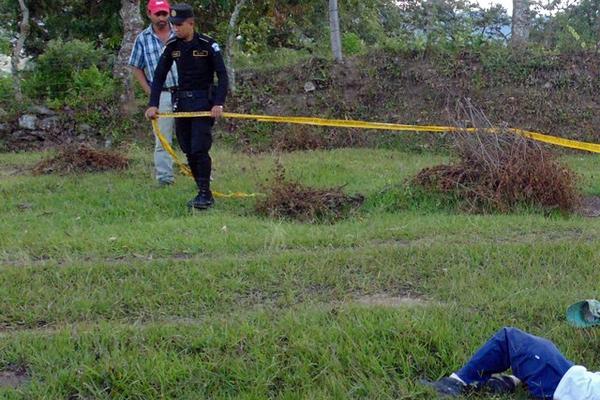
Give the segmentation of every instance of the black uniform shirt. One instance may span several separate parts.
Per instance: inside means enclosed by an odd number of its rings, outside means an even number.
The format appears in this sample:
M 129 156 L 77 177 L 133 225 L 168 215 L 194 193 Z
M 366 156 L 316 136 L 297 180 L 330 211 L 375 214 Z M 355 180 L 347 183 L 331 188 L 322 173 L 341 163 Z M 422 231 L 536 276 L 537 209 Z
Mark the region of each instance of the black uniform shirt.
M 201 90 L 209 90 L 214 80 L 215 71 L 218 79 L 218 86 L 216 91 L 213 95 L 213 105 L 224 105 L 228 86 L 228 79 L 226 70 L 219 46 L 213 39 L 205 35 L 195 33 L 193 39 L 187 42 L 179 38 L 173 38 L 167 43 L 156 68 L 152 85 L 149 106 L 159 107 L 160 95 L 164 82 L 173 62 L 177 64 L 178 78 L 178 90 L 184 91 Z

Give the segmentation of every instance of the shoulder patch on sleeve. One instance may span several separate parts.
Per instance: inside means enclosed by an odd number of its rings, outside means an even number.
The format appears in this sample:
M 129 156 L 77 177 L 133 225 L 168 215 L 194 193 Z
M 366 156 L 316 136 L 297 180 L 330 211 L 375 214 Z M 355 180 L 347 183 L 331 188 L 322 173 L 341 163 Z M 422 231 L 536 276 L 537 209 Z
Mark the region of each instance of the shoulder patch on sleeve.
M 220 48 L 218 44 L 219 43 L 214 42 L 211 46 L 215 53 L 220 52 Z

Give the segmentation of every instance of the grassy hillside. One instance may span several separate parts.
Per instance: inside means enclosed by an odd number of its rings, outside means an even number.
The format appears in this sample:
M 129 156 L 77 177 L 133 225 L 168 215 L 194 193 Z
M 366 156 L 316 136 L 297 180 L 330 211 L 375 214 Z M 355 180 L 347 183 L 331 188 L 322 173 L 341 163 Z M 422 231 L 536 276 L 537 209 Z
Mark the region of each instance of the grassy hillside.
M 599 296 L 600 226 L 597 220 L 573 216 L 544 216 L 529 210 L 516 215 L 468 215 L 436 208 L 435 202 L 406 204 L 394 210 L 381 191 L 426 167 L 445 161 L 445 157 L 390 150 L 357 149 L 290 153 L 278 156 L 291 177 L 318 187 L 346 185 L 344 191 L 366 195 L 366 203 L 357 214 L 336 224 L 307 224 L 256 217 L 252 200 L 222 200 L 209 212 L 189 214 L 184 204 L 192 194 L 191 180 L 180 176 L 172 188 L 153 187 L 151 150 L 133 146 L 128 150 L 134 164 L 126 172 L 60 176 L 33 176 L 27 171 L 43 154 L 0 154 L 2 240 L 0 246 L 0 368 L 7 374 L 29 378 L 12 389 L 0 378 L 0 397 L 10 399 L 287 398 L 380 398 L 429 399 L 433 396 L 417 384 L 420 377 L 436 378 L 455 370 L 481 342 L 503 325 L 513 325 L 553 339 L 569 358 L 599 369 L 600 355 L 588 349 L 600 332 L 573 330 L 564 321 L 565 306 L 577 300 Z M 214 151 L 215 189 L 256 191 L 270 175 L 276 156 L 268 153 L 250 157 L 221 148 Z M 600 194 L 600 157 L 577 153 L 563 159 L 583 176 L 581 186 L 586 193 Z
M 575 55 L 562 55 L 531 49 L 521 53 L 499 46 L 484 47 L 453 52 L 440 50 L 423 53 L 408 53 L 392 49 L 371 51 L 365 55 L 348 57 L 341 66 L 324 59 L 310 58 L 292 65 L 242 71 L 238 75 L 238 92 L 228 100 L 227 108 L 235 111 L 274 115 L 310 116 L 423 125 L 453 125 L 466 123 L 470 117 L 460 112 L 457 102 L 467 99 L 475 107 L 482 110 L 492 124 L 532 130 L 568 138 L 599 142 L 600 115 L 596 112 L 600 90 L 599 69 L 600 61 L 597 54 Z M 314 128 L 303 128 L 299 137 L 298 127 L 285 127 L 234 121 L 229 123 L 226 137 L 233 136 L 246 147 L 259 148 L 266 147 L 308 149 L 374 143 L 361 137 L 363 132 Z M 406 148 L 421 150 L 447 143 L 443 137 L 432 136 L 425 140 L 419 135 L 403 135 L 399 140 L 380 135 L 375 142 L 380 147 L 392 140 L 398 140 Z

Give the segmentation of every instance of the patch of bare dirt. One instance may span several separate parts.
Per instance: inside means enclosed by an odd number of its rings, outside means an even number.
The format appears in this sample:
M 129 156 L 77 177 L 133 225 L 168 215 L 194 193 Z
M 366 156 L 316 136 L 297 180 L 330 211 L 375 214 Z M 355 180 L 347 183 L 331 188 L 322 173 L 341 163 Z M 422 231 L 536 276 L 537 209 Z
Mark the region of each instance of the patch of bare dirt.
M 408 294 L 395 296 L 385 293 L 379 293 L 381 294 L 368 295 L 357 298 L 356 303 L 368 306 L 378 306 L 395 308 L 406 307 L 423 306 L 428 305 L 428 302 L 424 299 L 415 295 Z
M 126 169 L 129 164 L 129 160 L 124 156 L 114 151 L 96 149 L 86 145 L 80 145 L 78 146 L 69 146 L 65 147 L 54 157 L 43 160 L 36 165 L 33 169 L 34 174 L 49 174 L 53 173 L 62 174 L 66 174 L 76 172 L 95 172 Z
M 28 372 L 24 366 L 10 366 L 0 372 L 0 387 L 5 388 L 17 388 L 25 384 L 30 378 Z
M 600 196 L 588 196 L 582 198 L 579 205 L 576 209 L 576 213 L 586 217 L 590 217 L 595 218 L 600 217 Z
M 25 171 L 25 169 L 21 167 L 13 166 L 0 166 L 0 177 L 6 177 L 22 175 Z

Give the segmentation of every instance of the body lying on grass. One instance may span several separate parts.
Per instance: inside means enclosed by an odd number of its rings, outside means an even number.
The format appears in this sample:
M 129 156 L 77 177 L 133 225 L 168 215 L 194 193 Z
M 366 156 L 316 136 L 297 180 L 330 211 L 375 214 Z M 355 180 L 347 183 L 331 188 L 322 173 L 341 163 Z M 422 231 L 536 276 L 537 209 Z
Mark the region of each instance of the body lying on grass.
M 552 342 L 511 327 L 504 327 L 496 332 L 494 336 L 479 349 L 463 367 L 449 376 L 436 381 L 423 383 L 433 388 L 443 397 L 458 397 L 473 391 L 496 394 L 513 393 L 521 383 L 525 385 L 530 395 L 538 399 L 573 400 L 600 400 L 600 373 L 588 371 L 585 367 L 577 365 L 565 358 Z M 514 375 L 497 375 L 511 368 Z

